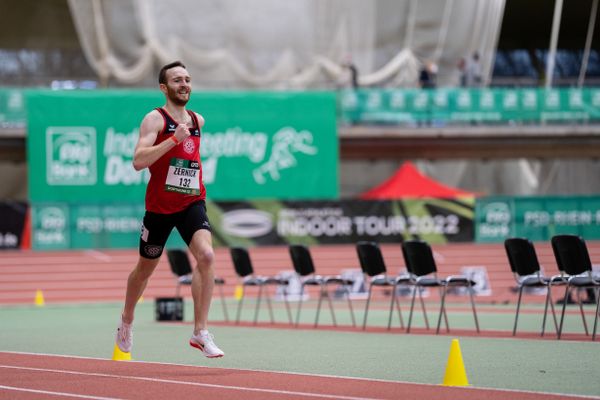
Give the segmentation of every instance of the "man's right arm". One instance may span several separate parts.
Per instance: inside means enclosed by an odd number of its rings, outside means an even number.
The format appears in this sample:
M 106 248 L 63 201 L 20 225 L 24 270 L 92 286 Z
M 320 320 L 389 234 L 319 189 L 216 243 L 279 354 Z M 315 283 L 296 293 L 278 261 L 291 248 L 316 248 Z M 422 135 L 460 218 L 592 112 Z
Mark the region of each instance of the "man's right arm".
M 158 111 L 154 110 L 146 115 L 141 123 L 138 141 L 134 153 L 133 162 L 133 166 L 135 170 L 139 171 L 150 166 L 177 144 L 172 140 L 166 140 L 156 145 L 154 145 L 159 132 L 163 129 L 164 123 L 163 118 Z

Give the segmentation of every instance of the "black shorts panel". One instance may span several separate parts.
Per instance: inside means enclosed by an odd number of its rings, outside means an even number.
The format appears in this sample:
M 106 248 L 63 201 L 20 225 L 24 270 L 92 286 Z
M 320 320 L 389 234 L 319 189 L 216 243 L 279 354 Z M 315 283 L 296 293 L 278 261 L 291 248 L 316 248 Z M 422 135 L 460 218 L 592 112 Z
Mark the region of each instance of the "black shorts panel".
M 140 255 L 146 258 L 153 259 L 159 258 L 162 254 L 165 245 L 174 227 L 176 227 L 185 243 L 189 246 L 194 233 L 200 229 L 206 229 L 210 231 L 210 224 L 206 212 L 206 206 L 204 201 L 200 201 L 192 204 L 183 211 L 171 214 L 160 214 L 147 211 L 144 216 L 142 230 L 140 238 L 139 249 Z
M 159 258 L 162 254 L 166 242 L 175 224 L 171 215 L 159 214 L 151 212 L 146 212 L 143 219 L 143 222 L 139 245 L 139 254 L 145 258 L 154 259 Z
M 182 211 L 175 225 L 185 243 L 189 246 L 192 238 L 195 232 L 201 229 L 205 229 L 211 232 L 211 228 L 206 211 L 206 205 L 204 201 L 191 204 L 186 210 Z

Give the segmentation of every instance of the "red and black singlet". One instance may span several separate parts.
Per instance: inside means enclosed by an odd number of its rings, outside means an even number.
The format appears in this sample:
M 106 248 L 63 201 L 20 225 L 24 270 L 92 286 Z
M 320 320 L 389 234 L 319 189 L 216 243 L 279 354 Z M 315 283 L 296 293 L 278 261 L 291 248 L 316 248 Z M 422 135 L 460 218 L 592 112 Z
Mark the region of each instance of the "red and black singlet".
M 202 180 L 202 168 L 200 160 L 200 145 L 201 131 L 196 114 L 192 111 L 187 111 L 191 118 L 193 126 L 189 130 L 191 135 L 181 143 L 170 150 L 149 167 L 151 175 L 146 192 L 146 210 L 154 213 L 169 214 L 183 210 L 192 203 L 206 198 L 206 192 Z M 173 135 L 178 124 L 163 108 L 157 108 L 164 120 L 164 127 L 157 137 L 154 146 L 168 139 Z

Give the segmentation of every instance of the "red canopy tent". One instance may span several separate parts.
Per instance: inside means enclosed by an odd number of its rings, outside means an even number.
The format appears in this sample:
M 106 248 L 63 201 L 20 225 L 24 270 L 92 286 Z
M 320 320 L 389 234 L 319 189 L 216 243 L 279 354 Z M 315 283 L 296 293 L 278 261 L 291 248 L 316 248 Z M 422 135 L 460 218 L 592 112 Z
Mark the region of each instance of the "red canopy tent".
M 442 184 L 420 173 L 418 169 L 410 162 L 405 162 L 392 176 L 382 183 L 375 187 L 363 193 L 359 197 L 362 199 L 394 199 L 407 197 L 410 198 L 419 198 L 428 197 L 441 198 L 472 197 L 477 195 L 474 193 L 451 187 Z

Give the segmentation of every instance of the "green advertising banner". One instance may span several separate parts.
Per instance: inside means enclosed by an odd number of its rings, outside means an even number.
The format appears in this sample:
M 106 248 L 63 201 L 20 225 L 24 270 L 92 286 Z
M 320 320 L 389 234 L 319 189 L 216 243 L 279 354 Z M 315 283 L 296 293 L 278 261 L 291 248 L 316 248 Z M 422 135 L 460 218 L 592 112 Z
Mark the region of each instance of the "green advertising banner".
M 5 88 L 0 90 L 0 128 L 22 128 L 25 126 L 26 118 L 25 95 L 25 91 L 17 88 Z
M 338 108 L 338 116 L 341 121 L 373 123 L 411 123 L 430 120 L 434 122 L 459 123 L 475 121 L 495 123 L 523 122 L 582 121 L 600 120 L 600 88 L 586 87 L 584 88 L 474 88 L 402 89 L 375 89 L 342 90 L 337 94 Z M 22 128 L 26 126 L 27 107 L 25 99 L 30 92 L 39 92 L 34 89 L 0 88 L 0 127 Z M 162 104 L 162 95 L 156 91 L 148 91 L 145 95 L 154 98 L 147 106 L 152 107 Z M 196 104 L 205 93 L 195 93 L 191 104 Z M 202 103 L 196 110 L 203 114 L 208 104 Z M 225 92 L 223 94 L 234 96 L 246 94 Z M 148 111 L 142 108 L 140 117 Z M 223 110 L 217 110 L 223 113 L 230 113 Z
M 537 122 L 562 121 L 581 121 L 600 120 L 600 88 L 554 88 L 550 89 L 540 88 L 515 89 L 495 88 L 473 89 L 449 88 L 439 89 L 370 89 L 346 90 L 341 92 L 341 119 L 353 123 L 405 123 L 427 121 L 438 123 L 462 123 L 466 121 L 499 122 Z
M 206 121 L 202 136 L 201 151 L 204 181 L 210 200 L 226 200 L 267 198 L 286 199 L 332 199 L 338 197 L 338 141 L 336 129 L 335 94 L 331 92 L 202 92 L 194 94 L 188 108 L 202 114 Z M 104 91 L 28 91 L 26 96 L 28 115 L 27 147 L 29 171 L 29 195 L 32 203 L 64 202 L 96 204 L 106 202 L 143 202 L 149 171 L 135 172 L 131 163 L 141 120 L 153 108 L 164 104 L 164 96 L 158 91 L 136 91 L 108 90 Z
M 474 199 L 430 199 L 383 200 L 379 201 L 350 200 L 334 201 L 287 201 L 271 200 L 228 202 L 208 202 L 207 209 L 212 228 L 214 246 L 228 246 L 283 245 L 292 243 L 317 244 L 354 243 L 360 240 L 370 240 L 382 243 L 398 243 L 410 238 L 420 238 L 434 244 L 454 242 L 472 242 L 474 237 L 473 218 Z M 43 250 L 102 248 L 134 248 L 138 246 L 142 218 L 144 211 L 143 204 L 113 203 L 98 204 L 36 203 L 32 207 L 33 248 Z M 168 246 L 181 248 L 184 244 L 175 229 L 169 240 Z
M 525 237 L 534 241 L 547 241 L 553 236 L 559 234 L 576 234 L 590 240 L 600 239 L 600 197 L 596 196 L 582 197 L 555 196 L 551 197 L 488 197 L 477 199 L 476 206 L 475 221 L 476 233 L 475 237 L 477 242 L 501 242 L 505 239 L 512 236 Z
M 142 219 L 144 212 L 144 203 L 130 204 L 124 203 L 102 204 L 38 203 L 31 206 L 32 247 L 37 250 L 83 249 L 102 248 L 134 248 L 138 246 Z

